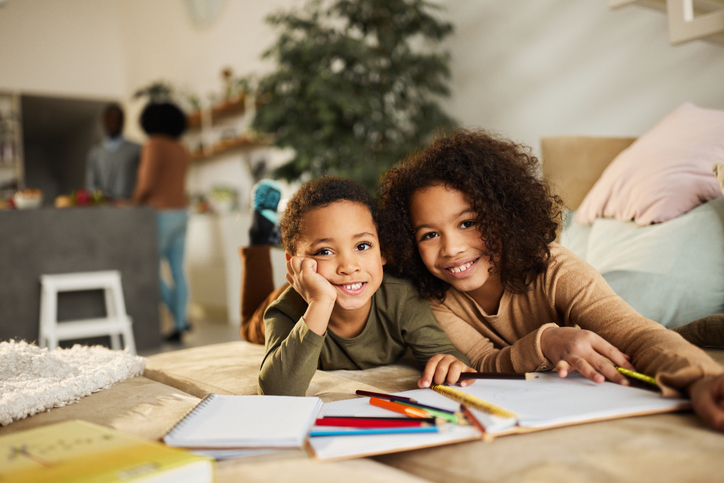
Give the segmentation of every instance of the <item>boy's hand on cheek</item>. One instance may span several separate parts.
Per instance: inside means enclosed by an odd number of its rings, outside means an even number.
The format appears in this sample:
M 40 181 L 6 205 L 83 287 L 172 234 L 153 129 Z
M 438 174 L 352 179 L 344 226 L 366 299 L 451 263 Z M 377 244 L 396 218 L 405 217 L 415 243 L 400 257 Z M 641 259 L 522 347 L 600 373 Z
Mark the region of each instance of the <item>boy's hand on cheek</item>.
M 443 383 L 453 384 L 457 383 L 462 372 L 474 372 L 476 371 L 459 360 L 455 356 L 448 354 L 437 354 L 428 360 L 421 378 L 418 382 L 418 387 L 423 388 L 428 388 L 432 383 L 439 384 L 445 384 Z M 460 386 L 466 386 L 474 382 L 473 380 L 464 380 L 460 382 Z
M 295 257 L 290 258 L 286 264 L 287 273 L 285 278 L 293 287 L 305 300 L 309 305 L 313 302 L 329 302 L 334 303 L 337 296 L 337 292 L 334 286 L 330 282 L 317 272 L 317 261 L 311 258 Z
M 286 278 L 289 283 L 304 299 L 308 305 L 304 315 L 304 320 L 310 330 L 321 336 L 325 334 L 335 302 L 337 294 L 335 287 L 321 275 L 317 271 L 317 261 L 311 258 L 291 257 L 286 264 L 287 271 Z

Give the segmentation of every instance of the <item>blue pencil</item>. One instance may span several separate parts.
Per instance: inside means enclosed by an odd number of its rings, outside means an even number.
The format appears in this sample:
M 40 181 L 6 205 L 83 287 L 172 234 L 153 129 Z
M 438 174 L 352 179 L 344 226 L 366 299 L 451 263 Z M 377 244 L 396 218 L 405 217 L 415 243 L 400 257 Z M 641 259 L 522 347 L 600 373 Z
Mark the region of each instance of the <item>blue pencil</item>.
M 312 430 L 309 435 L 310 437 L 331 436 L 365 435 L 393 434 L 412 433 L 427 433 L 438 432 L 439 426 L 421 426 L 419 427 L 408 427 L 386 428 L 363 428 L 343 430 Z

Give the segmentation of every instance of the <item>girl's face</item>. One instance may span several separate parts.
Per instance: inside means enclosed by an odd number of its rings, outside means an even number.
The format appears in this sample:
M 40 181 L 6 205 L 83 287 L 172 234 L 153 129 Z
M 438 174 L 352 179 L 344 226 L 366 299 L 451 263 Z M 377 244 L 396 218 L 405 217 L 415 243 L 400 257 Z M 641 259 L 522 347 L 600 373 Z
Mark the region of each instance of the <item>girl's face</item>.
M 410 216 L 419 253 L 427 269 L 436 277 L 447 282 L 461 292 L 477 292 L 491 286 L 499 286 L 499 276 L 495 274 L 491 276 L 489 269 L 491 265 L 476 222 L 477 213 L 473 210 L 471 202 L 463 193 L 454 189 L 449 189 L 441 183 L 415 191 L 410 200 Z

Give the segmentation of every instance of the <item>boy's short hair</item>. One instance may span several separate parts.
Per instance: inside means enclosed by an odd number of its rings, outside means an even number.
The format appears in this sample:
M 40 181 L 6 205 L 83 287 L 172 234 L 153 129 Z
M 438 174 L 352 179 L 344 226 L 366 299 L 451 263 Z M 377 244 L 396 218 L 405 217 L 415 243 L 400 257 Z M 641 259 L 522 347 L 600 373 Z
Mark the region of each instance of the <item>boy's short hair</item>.
M 287 204 L 282 218 L 280 222 L 281 240 L 282 247 L 290 255 L 296 255 L 296 246 L 301 234 L 301 221 L 303 216 L 310 211 L 340 201 L 348 201 L 361 204 L 368 208 L 376 228 L 378 228 L 378 209 L 375 201 L 370 192 L 354 180 L 330 176 L 326 176 L 311 180 L 303 185 L 292 197 Z

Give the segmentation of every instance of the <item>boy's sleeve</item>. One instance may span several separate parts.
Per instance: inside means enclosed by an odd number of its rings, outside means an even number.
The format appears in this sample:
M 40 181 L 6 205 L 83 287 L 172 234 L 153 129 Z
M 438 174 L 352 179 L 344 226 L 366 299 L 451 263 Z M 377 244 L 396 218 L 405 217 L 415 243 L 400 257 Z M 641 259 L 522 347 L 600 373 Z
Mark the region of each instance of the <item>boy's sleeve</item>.
M 469 359 L 454 346 L 438 323 L 428 303 L 414 291 L 407 293 L 400 312 L 399 323 L 403 339 L 410 347 L 414 355 L 421 364 L 425 365 L 434 354 L 451 354 L 465 364 L 470 365 Z
M 311 331 L 302 316 L 296 321 L 277 306 L 271 306 L 267 311 L 264 317 L 266 336 L 266 352 L 262 362 L 258 380 L 260 394 L 273 395 L 305 396 L 310 382 L 317 368 L 324 338 Z

